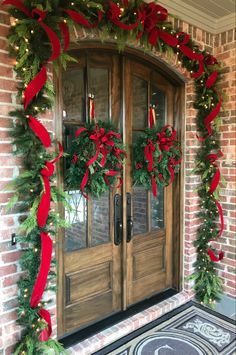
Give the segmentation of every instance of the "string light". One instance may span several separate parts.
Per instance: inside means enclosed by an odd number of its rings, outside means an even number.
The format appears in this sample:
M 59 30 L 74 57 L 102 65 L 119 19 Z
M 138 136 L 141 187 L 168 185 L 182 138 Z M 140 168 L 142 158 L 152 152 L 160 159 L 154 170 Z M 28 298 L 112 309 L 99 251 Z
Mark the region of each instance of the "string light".
M 36 252 L 39 250 L 36 248 L 33 250 Z

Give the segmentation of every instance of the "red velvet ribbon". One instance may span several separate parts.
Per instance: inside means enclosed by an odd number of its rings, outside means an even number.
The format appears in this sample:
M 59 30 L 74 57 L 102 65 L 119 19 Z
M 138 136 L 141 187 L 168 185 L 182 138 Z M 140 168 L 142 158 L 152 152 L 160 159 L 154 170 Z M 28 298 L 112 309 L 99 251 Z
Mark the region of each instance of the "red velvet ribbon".
M 155 146 L 153 142 L 149 139 L 148 140 L 148 144 L 144 147 L 144 151 L 146 159 L 148 162 L 148 171 L 151 172 L 153 171 L 153 154 L 155 150 Z
M 218 72 L 216 71 L 212 72 L 211 74 L 208 78 L 206 82 L 206 88 L 211 88 L 215 83 L 218 77 Z
M 39 271 L 32 293 L 30 301 L 30 307 L 32 308 L 36 308 L 41 299 L 46 285 L 48 274 L 50 269 L 52 254 L 52 241 L 49 235 L 46 233 L 41 232 L 40 234 L 41 240 L 41 261 L 39 269 Z
M 157 186 L 154 174 L 152 176 L 152 181 L 151 179 L 152 183 L 152 192 L 154 197 L 157 197 Z
M 40 334 L 39 339 L 41 341 L 47 341 L 49 338 L 52 332 L 52 326 L 50 313 L 46 310 L 45 309 L 41 309 L 38 313 L 42 319 L 46 320 L 45 321 L 48 325 L 48 327 L 42 330 Z
M 157 43 L 158 39 L 159 38 L 163 40 L 166 43 L 172 47 L 176 47 L 178 43 L 178 40 L 170 34 L 155 27 L 150 33 L 149 35 L 149 39 L 148 39 L 150 44 L 154 46 Z
M 220 171 L 218 165 L 216 164 L 216 160 L 220 157 L 224 156 L 223 155 L 222 151 L 219 151 L 218 154 L 208 154 L 206 157 L 206 158 L 216 169 L 215 174 L 214 174 L 210 183 L 209 192 L 211 194 L 215 193 L 214 192 L 217 188 L 219 184 L 220 180 Z
M 152 37 L 153 35 L 154 37 L 154 32 L 153 32 L 159 22 L 161 22 L 166 21 L 166 20 L 168 16 L 168 12 L 166 9 L 159 5 L 155 4 L 155 2 L 152 2 L 148 4 L 142 3 L 138 11 L 138 15 L 140 23 L 141 23 L 143 28 L 141 32 L 140 30 L 137 37 L 139 39 L 142 37 L 143 33 L 149 33 L 149 39 L 153 31 Z M 157 40 L 157 36 L 155 42 L 153 45 L 155 45 Z M 152 44 L 151 41 L 150 39 L 150 43 Z
M 161 151 L 168 151 L 173 144 L 173 142 L 176 138 L 176 130 L 172 129 L 174 128 L 169 125 L 167 125 L 162 128 L 161 132 L 157 134 L 157 141 L 159 145 Z M 167 131 L 171 132 L 171 135 L 169 136 L 167 135 Z
M 155 109 L 151 106 L 150 105 L 149 112 L 149 118 L 148 125 L 149 123 L 149 128 L 153 128 L 153 126 L 154 126 L 156 122 L 156 118 Z
M 40 140 L 44 147 L 46 148 L 50 147 L 51 143 L 51 139 L 49 133 L 45 127 L 35 118 L 29 115 L 25 116 L 28 118 L 28 123 L 30 127 L 35 134 Z
M 41 174 L 43 181 L 44 185 L 44 189 L 39 205 L 37 213 L 37 222 L 39 227 L 42 228 L 46 225 L 46 223 L 48 216 L 50 208 L 51 196 L 50 183 L 49 178 L 53 175 L 54 171 L 54 164 L 62 157 L 63 153 L 63 149 L 61 144 L 59 142 L 59 153 L 57 157 L 50 162 L 45 162 L 45 167 L 41 170 Z
M 73 10 L 62 9 L 62 11 L 63 11 L 68 14 L 71 19 L 78 24 L 88 28 L 96 28 L 99 24 L 101 21 L 103 16 L 103 12 L 102 11 L 98 11 L 97 14 L 97 21 L 94 23 L 93 24 L 88 21 L 85 16 L 80 13 Z
M 63 46 L 64 44 L 63 49 L 65 53 L 68 50 L 70 41 L 70 37 L 68 25 L 64 22 L 60 22 L 59 27 L 61 31 L 63 40 Z
M 138 16 L 136 22 L 132 24 L 125 24 L 119 20 L 121 15 L 122 14 L 121 9 L 117 4 L 110 1 L 109 4 L 109 9 L 107 13 L 107 18 L 117 26 L 122 29 L 125 30 L 129 31 L 134 29 L 137 28 L 140 22 Z
M 32 100 L 39 92 L 45 84 L 47 79 L 47 72 L 45 66 L 42 66 L 41 70 L 27 86 L 24 92 L 24 109 L 26 110 L 29 104 Z
M 218 115 L 220 111 L 222 103 L 222 99 L 220 97 L 220 100 L 213 110 L 210 113 L 204 120 L 204 125 L 208 132 L 208 136 L 212 134 L 212 131 L 211 122 L 215 120 L 215 119 Z

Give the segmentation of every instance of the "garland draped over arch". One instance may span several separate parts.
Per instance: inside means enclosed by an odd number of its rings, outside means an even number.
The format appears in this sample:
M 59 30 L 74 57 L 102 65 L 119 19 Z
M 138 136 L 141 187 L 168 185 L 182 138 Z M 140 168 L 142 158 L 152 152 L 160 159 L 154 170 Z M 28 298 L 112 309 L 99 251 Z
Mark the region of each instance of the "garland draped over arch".
M 56 68 L 60 65 L 66 66 L 66 62 L 73 59 L 67 53 L 70 41 L 69 27 L 74 23 L 87 29 L 97 29 L 104 40 L 104 34 L 117 40 L 120 48 L 134 39 L 147 49 L 163 52 L 171 51 L 177 55 L 182 64 L 190 73 L 195 82 L 196 96 L 194 105 L 197 110 L 197 124 L 201 146 L 198 152 L 195 172 L 201 175 L 201 182 L 198 188 L 198 193 L 201 200 L 201 209 L 199 216 L 202 222 L 198 230 L 198 234 L 194 244 L 198 251 L 194 274 L 191 276 L 195 281 L 196 296 L 199 301 L 210 304 L 216 301 L 222 291 L 221 281 L 217 275 L 214 264 L 223 258 L 223 251 L 217 253 L 210 244 L 222 235 L 224 224 L 222 209 L 219 201 L 220 171 L 217 161 L 222 155 L 218 139 L 219 125 L 218 115 L 222 104 L 222 99 L 216 88 L 220 70 L 217 59 L 208 53 L 200 50 L 187 33 L 174 30 L 168 19 L 168 10 L 153 2 L 148 4 L 140 0 L 129 1 L 125 0 L 109 1 L 93 0 L 76 0 L 72 1 L 64 0 L 4 0 L 2 5 L 10 5 L 9 14 L 14 18 L 9 34 L 10 51 L 16 58 L 14 69 L 20 81 L 18 85 L 18 98 L 23 106 L 10 113 L 15 119 L 12 137 L 17 148 L 16 154 L 22 157 L 24 171 L 14 182 L 16 194 L 9 204 L 13 205 L 17 200 L 21 201 L 19 208 L 28 213 L 22 221 L 22 241 L 24 251 L 21 258 L 21 268 L 27 272 L 19 283 L 19 323 L 26 327 L 25 335 L 16 350 L 16 354 L 47 353 L 47 349 L 53 348 L 57 354 L 63 351 L 61 345 L 50 338 L 52 328 L 50 314 L 45 308 L 46 301 L 42 298 L 44 291 L 53 289 L 52 281 L 54 277 L 51 260 L 52 254 L 52 241 L 51 236 L 55 235 L 56 229 L 64 223 L 51 207 L 51 201 L 65 201 L 65 195 L 56 189 L 52 182 L 55 162 L 63 155 L 62 147 L 59 143 L 59 152 L 56 157 L 49 151 L 52 143 L 48 130 L 37 117 L 48 109 L 52 108 L 54 93 L 48 70 L 48 63 L 52 61 Z M 218 228 L 218 218 L 220 223 Z

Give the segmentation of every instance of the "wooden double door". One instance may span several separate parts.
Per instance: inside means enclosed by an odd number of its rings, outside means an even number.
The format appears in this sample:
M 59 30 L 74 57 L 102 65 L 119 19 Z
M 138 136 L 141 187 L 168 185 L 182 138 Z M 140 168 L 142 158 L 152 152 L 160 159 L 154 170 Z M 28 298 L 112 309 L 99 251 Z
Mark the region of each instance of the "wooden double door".
M 174 186 L 159 190 L 157 198 L 153 197 L 152 193 L 141 186 L 133 186 L 132 169 L 133 144 L 147 126 L 149 105 L 156 105 L 157 124 L 161 127 L 166 124 L 173 124 L 173 110 L 175 87 L 151 65 L 134 60 L 128 56 L 94 51 L 79 52 L 78 63 L 72 65 L 61 75 L 61 90 L 62 129 L 65 147 L 68 148 L 75 132 L 88 117 L 88 109 L 87 105 L 89 92 L 94 95 L 96 120 L 110 120 L 121 131 L 128 154 L 123 173 L 123 185 L 98 199 L 86 199 L 77 191 L 67 191 L 71 197 L 69 203 L 71 207 L 70 211 L 64 210 L 65 218 L 72 224 L 63 231 L 59 259 L 59 285 L 60 333 L 64 334 L 90 325 L 113 314 L 126 309 L 130 306 L 174 286 L 173 277 L 173 246 L 176 242 L 173 238 L 173 220 L 178 221 L 173 215 Z

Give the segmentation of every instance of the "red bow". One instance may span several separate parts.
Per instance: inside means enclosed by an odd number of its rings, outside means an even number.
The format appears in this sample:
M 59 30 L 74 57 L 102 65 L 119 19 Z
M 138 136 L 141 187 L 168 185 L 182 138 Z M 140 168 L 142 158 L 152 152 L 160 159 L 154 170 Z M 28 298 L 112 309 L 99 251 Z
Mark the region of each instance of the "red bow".
M 204 58 L 204 63 L 209 66 L 209 65 L 213 65 L 218 64 L 218 63 L 217 59 L 213 56 L 209 54 L 207 54 Z
M 176 137 L 176 132 L 171 126 L 167 125 L 166 126 L 162 128 L 161 132 L 157 134 L 158 143 L 161 151 L 169 151 L 170 147 L 173 145 L 173 141 L 175 141 Z

